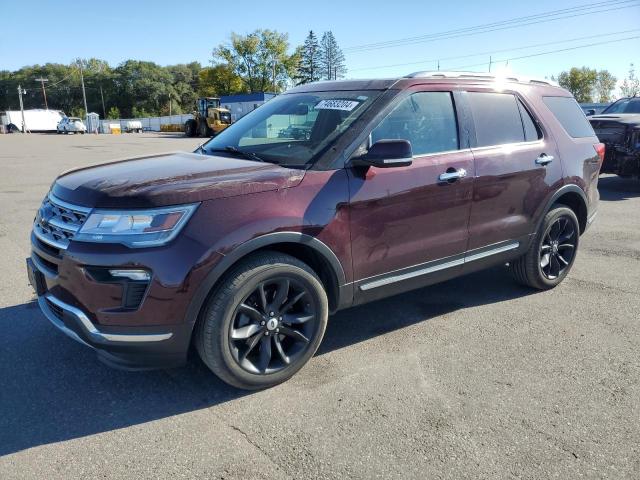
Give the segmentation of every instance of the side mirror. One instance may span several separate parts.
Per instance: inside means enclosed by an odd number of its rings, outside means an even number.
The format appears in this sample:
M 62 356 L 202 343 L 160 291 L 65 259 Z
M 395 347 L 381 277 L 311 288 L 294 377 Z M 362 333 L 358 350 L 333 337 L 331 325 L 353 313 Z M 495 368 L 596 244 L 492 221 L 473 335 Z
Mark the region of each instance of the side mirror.
M 596 113 L 595 109 L 589 109 L 588 111 L 587 109 L 586 116 L 592 116 L 596 114 Z
M 352 159 L 351 166 L 373 166 L 379 168 L 388 168 L 410 166 L 412 163 L 412 148 L 409 140 L 397 140 L 380 140 L 373 144 L 366 154 Z

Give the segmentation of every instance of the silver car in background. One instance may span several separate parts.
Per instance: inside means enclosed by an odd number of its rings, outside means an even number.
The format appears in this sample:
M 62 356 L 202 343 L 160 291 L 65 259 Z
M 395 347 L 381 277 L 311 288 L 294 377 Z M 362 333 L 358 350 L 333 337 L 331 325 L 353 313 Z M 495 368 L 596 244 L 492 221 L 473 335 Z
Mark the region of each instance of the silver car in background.
M 74 117 L 64 117 L 57 125 L 57 134 L 65 133 L 67 134 L 72 132 L 77 133 L 84 134 L 87 130 L 86 126 L 80 118 Z

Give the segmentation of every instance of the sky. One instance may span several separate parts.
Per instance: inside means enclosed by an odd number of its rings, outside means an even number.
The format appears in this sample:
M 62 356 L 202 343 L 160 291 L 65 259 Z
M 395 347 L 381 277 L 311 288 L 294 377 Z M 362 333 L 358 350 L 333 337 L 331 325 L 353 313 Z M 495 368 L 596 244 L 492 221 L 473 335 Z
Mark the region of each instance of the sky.
M 197 2 L 122 0 L 87 2 L 60 0 L 31 0 L 27 2 L 0 0 L 0 70 L 14 70 L 23 66 L 49 62 L 68 63 L 75 58 L 96 57 L 107 61 L 114 66 L 127 59 L 149 60 L 164 65 L 197 61 L 205 65 L 210 64 L 212 48 L 227 41 L 231 32 L 248 33 L 261 27 L 288 33 L 291 47 L 301 44 L 310 29 L 318 33 L 331 30 L 344 51 L 350 78 L 395 77 L 419 70 L 436 70 L 440 58 L 440 70 L 460 70 L 487 71 L 491 54 L 493 70 L 505 68 L 507 58 L 510 71 L 524 76 L 546 78 L 577 65 L 608 70 L 620 79 L 626 76 L 632 61 L 640 71 L 640 0 L 539 0 L 532 2 L 497 0 L 482 1 L 460 0 L 454 2 L 357 0 L 325 1 L 281 0 L 276 2 L 238 1 L 204 1 Z M 531 24 L 470 35 L 425 41 L 424 36 L 560 10 L 574 17 L 555 20 L 544 17 Z M 392 41 L 420 36 L 424 38 L 390 47 L 366 50 L 353 48 L 367 44 Z M 537 56 L 532 55 L 553 50 L 566 49 L 601 42 L 610 43 Z M 578 8 L 599 2 L 596 14 L 578 15 L 591 10 Z

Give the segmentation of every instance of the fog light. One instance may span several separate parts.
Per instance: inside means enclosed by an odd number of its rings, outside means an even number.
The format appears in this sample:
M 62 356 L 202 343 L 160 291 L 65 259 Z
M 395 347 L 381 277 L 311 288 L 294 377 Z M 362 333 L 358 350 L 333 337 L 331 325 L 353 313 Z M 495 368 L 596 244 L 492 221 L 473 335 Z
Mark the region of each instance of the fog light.
M 116 277 L 123 278 L 127 278 L 134 281 L 147 281 L 150 279 L 150 275 L 148 271 L 144 270 L 122 269 L 110 269 L 109 272 L 111 276 Z

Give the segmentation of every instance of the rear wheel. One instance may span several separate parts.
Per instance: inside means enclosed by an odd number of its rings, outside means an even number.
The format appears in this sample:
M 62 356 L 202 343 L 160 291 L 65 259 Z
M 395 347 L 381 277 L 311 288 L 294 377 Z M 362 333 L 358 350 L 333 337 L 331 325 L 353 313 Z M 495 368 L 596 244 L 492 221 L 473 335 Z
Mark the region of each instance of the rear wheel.
M 212 131 L 208 126 L 205 120 L 200 123 L 200 136 L 203 137 L 211 137 L 213 132 Z
M 555 287 L 567 276 L 575 260 L 579 243 L 580 232 L 578 220 L 574 212 L 569 208 L 563 205 L 557 205 L 547 213 L 526 254 L 509 264 L 515 279 L 521 284 L 543 290 Z
M 306 364 L 316 351 L 323 337 L 328 317 L 328 300 L 321 281 L 309 266 L 293 257 L 276 252 L 264 252 L 250 257 L 233 270 L 211 296 L 200 320 L 196 333 L 195 344 L 204 363 L 222 380 L 236 387 L 250 390 L 270 387 L 289 379 Z
M 196 134 L 196 124 L 195 120 L 191 119 L 190 119 L 185 122 L 185 126 L 184 130 L 187 137 L 194 137 Z

